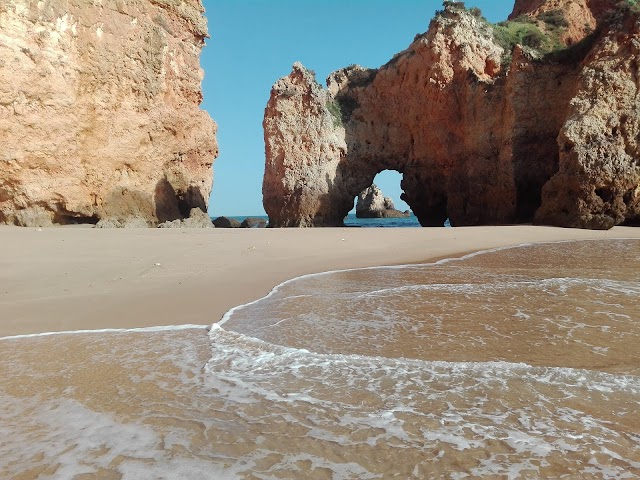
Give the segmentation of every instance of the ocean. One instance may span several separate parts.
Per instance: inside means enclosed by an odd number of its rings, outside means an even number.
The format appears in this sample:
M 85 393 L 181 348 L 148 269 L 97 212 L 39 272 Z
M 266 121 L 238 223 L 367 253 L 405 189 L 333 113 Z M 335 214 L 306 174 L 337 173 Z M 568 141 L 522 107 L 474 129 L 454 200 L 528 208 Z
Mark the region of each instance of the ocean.
M 559 478 L 637 478 L 640 474 L 640 240 L 610 240 L 539 244 L 491 250 L 429 264 L 360 269 L 309 275 L 280 284 L 266 297 L 233 309 L 209 330 L 196 326 L 22 337 L 0 341 L 0 478 L 198 479 Z
M 385 227 L 392 228 L 415 227 L 421 227 L 416 216 L 412 214 L 408 217 L 394 218 L 377 218 L 365 219 L 357 218 L 355 214 L 348 214 L 344 221 L 345 226 L 350 227 Z M 233 216 L 227 218 L 232 218 L 242 222 L 247 216 Z M 268 222 L 268 216 L 261 215 L 263 216 L 253 216 L 253 218 L 261 218 Z M 446 226 L 450 226 L 447 221 Z

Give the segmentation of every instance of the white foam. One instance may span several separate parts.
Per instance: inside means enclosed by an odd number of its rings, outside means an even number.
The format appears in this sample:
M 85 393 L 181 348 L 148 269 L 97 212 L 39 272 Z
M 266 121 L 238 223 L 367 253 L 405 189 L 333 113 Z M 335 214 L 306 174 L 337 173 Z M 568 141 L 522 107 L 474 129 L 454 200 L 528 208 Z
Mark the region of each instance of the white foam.
M 459 451 L 471 449 L 482 448 L 485 442 L 478 440 L 473 440 L 465 438 L 464 434 L 458 433 L 461 429 L 450 429 L 448 432 L 445 428 L 444 430 L 426 430 L 422 432 L 425 440 L 432 442 L 437 442 L 449 444 L 453 446 L 453 448 Z
M 1 437 L 11 439 L 10 443 L 0 443 L 0 467 L 11 468 L 41 455 L 43 465 L 60 465 L 51 475 L 43 474 L 38 477 L 56 479 L 73 478 L 78 475 L 97 473 L 99 469 L 109 468 L 116 458 L 126 458 L 115 468 L 126 480 L 167 479 L 194 479 L 211 478 L 212 473 L 216 478 L 230 478 L 222 464 L 180 457 L 174 458 L 165 451 L 161 438 L 151 426 L 135 423 L 121 423 L 108 414 L 95 412 L 74 400 L 66 399 L 37 403 L 30 399 L 10 399 L 4 395 L 2 399 L 3 412 L 9 407 L 20 423 L 27 422 L 35 433 L 25 433 L 15 430 L 16 421 L 8 424 L 0 422 Z
M 158 358 L 146 359 L 144 364 L 125 364 L 127 368 L 142 375 L 153 373 L 159 361 L 171 368 L 158 368 L 157 375 L 143 380 L 168 392 L 167 401 L 147 405 L 148 396 L 129 393 L 133 401 L 141 402 L 142 417 L 120 418 L 117 414 L 93 412 L 80 402 L 62 399 L 38 405 L 37 400 L 15 399 L 13 409 L 4 408 L 6 398 L 0 394 L 1 419 L 18 419 L 10 422 L 0 421 L 0 462 L 29 463 L 39 451 L 45 453 L 44 464 L 59 462 L 67 478 L 102 468 L 113 469 L 128 479 L 181 478 L 274 478 L 284 472 L 303 477 L 324 474 L 333 478 L 385 478 L 378 468 L 393 469 L 393 465 L 379 465 L 369 454 L 381 450 L 399 461 L 447 461 L 453 475 L 499 475 L 514 478 L 535 472 L 546 462 L 572 451 L 584 456 L 585 450 L 602 448 L 600 461 L 635 468 L 622 436 L 607 420 L 607 415 L 588 417 L 573 405 L 564 390 L 579 398 L 587 398 L 595 385 L 640 395 L 640 379 L 631 377 L 626 390 L 619 376 L 581 370 L 534 367 L 504 362 L 431 362 L 350 355 L 316 354 L 263 342 L 214 325 L 210 344 L 205 337 L 195 343 L 212 351 L 205 373 L 197 363 L 201 355 L 191 355 L 193 335 L 163 335 L 129 338 L 127 342 L 100 340 L 117 345 L 117 350 L 107 350 L 94 366 L 96 374 L 114 358 L 140 345 L 158 353 Z M 466 459 L 478 452 L 488 455 L 497 443 L 502 451 L 468 471 L 456 471 L 456 455 Z M 186 371 L 185 378 L 179 381 L 171 363 Z M 166 416 L 181 424 L 151 421 Z M 499 394 L 504 391 L 518 394 L 509 401 Z M 282 432 L 295 432 L 295 438 L 282 439 Z M 604 407 L 620 409 L 620 399 Z M 584 471 L 585 464 L 575 466 L 578 473 Z M 113 459 L 127 458 L 114 467 Z M 206 438 L 211 443 L 201 444 L 196 439 Z M 16 425 L 27 426 L 16 432 Z M 26 373 L 17 368 L 15 375 Z
M 43 404 L 15 399 L 13 408 L 3 408 L 4 397 L 0 394 L 0 462 L 30 462 L 37 453 L 45 452 L 45 461 L 62 463 L 59 471 L 70 477 L 102 468 L 115 468 L 125 479 L 180 478 L 272 478 L 283 472 L 300 478 L 322 474 L 336 478 L 384 478 L 366 454 L 384 449 L 393 459 L 417 458 L 416 462 L 447 462 L 455 470 L 457 454 L 468 460 L 477 450 L 481 459 L 467 471 L 451 471 L 451 477 L 499 475 L 508 478 L 536 475 L 551 460 L 573 452 L 585 458 L 591 448 L 602 465 L 575 464 L 576 475 L 589 471 L 605 476 L 619 474 L 625 468 L 640 470 L 630 450 L 640 439 L 619 431 L 610 422 L 609 409 L 624 410 L 628 420 L 640 394 L 640 378 L 578 369 L 535 367 L 524 363 L 494 362 L 453 362 L 392 359 L 379 356 L 313 353 L 301 348 L 282 347 L 222 328 L 220 323 L 210 327 L 209 338 L 201 334 L 143 336 L 112 351 L 105 347 L 98 363 L 108 365 L 111 356 L 140 377 L 133 380 L 167 391 L 169 400 L 153 397 L 157 404 L 147 405 L 147 396 L 139 395 L 143 412 L 158 410 L 183 424 L 162 429 L 147 418 L 123 419 L 114 414 L 94 412 L 79 402 L 63 399 Z M 63 332 L 28 335 L 35 336 L 81 333 L 155 332 L 206 328 L 200 324 L 139 329 Z M 205 356 L 185 354 L 194 336 L 211 351 L 204 372 L 197 363 Z M 137 356 L 121 359 L 134 345 L 158 354 L 142 366 Z M 599 399 L 606 410 L 588 414 L 575 407 L 587 398 Z M 190 428 L 202 437 L 211 444 L 191 446 Z M 29 425 L 20 433 L 6 419 L 12 418 Z M 176 365 L 180 369 L 156 369 L 155 361 Z M 282 440 L 282 432 L 296 431 L 295 438 Z M 109 467 L 117 456 L 128 457 L 115 467 Z M 409 470 L 422 474 L 417 465 L 409 464 Z M 501 453 L 489 453 L 497 441 Z M 224 453 L 216 458 L 218 445 Z
M 223 325 L 230 319 L 234 312 L 245 308 L 272 297 L 283 287 L 297 281 L 305 279 L 318 277 L 333 274 L 357 271 L 378 270 L 387 270 L 414 269 L 447 264 L 446 263 L 463 261 L 474 257 L 480 255 L 535 245 L 555 244 L 568 243 L 572 241 L 559 241 L 555 242 L 525 243 L 520 244 L 483 250 L 467 254 L 461 257 L 455 257 L 442 259 L 435 262 L 420 264 L 410 264 L 386 266 L 360 267 L 361 268 L 339 269 L 303 275 L 285 281 L 275 286 L 268 294 L 263 297 L 241 305 L 236 306 L 227 311 L 217 323 L 219 325 Z
M 196 329 L 208 330 L 211 326 L 207 325 L 201 325 L 186 324 L 182 325 L 160 326 L 121 329 L 92 329 L 84 330 L 62 331 L 43 332 L 39 333 L 15 335 L 12 336 L 0 337 L 0 341 L 52 336 L 61 335 L 91 334 L 110 333 L 150 333 L 170 331 L 176 331 Z

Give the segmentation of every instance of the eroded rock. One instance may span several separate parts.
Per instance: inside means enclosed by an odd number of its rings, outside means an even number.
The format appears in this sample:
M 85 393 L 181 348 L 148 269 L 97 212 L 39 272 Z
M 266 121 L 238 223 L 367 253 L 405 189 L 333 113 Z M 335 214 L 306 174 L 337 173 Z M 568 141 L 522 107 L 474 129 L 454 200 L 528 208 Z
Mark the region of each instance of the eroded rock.
M 198 109 L 202 99 L 199 57 L 207 32 L 201 0 L 148 0 L 87 2 L 83 0 L 50 0 L 43 2 L 20 0 L 3 0 L 0 5 L 0 175 L 0 222 L 21 225 L 42 225 L 80 223 L 126 223 L 138 218 L 151 225 L 188 216 L 193 207 L 206 210 L 212 182 L 211 164 L 216 156 L 215 125 L 206 112 Z
M 214 224 L 216 228 L 240 228 L 241 224 L 237 219 L 229 218 L 221 216 L 213 220 L 213 224 Z
M 394 205 L 393 200 L 389 197 L 385 197 L 380 189 L 374 183 L 358 195 L 356 206 L 356 218 L 396 218 L 408 216 L 407 214 L 396 209 Z
M 198 208 L 193 208 L 190 212 L 189 217 L 184 219 L 178 219 L 162 223 L 157 227 L 162 228 L 213 228 L 215 227 L 211 219 L 207 213 Z
M 557 225 L 590 228 L 601 228 L 638 219 L 638 85 L 635 66 L 639 41 L 637 12 L 602 2 L 585 2 L 595 31 L 587 36 L 589 29 L 572 29 L 571 38 L 557 36 L 572 47 L 543 56 L 528 48 L 518 47 L 508 53 L 497 43 L 491 24 L 450 2 L 432 22 L 426 34 L 418 35 L 409 48 L 375 71 L 354 65 L 330 74 L 324 90 L 300 63 L 274 85 L 264 118 L 266 164 L 262 195 L 271 226 L 320 226 L 341 225 L 356 196 L 371 184 L 376 174 L 388 168 L 402 173 L 403 196 L 423 226 L 442 226 L 448 217 L 452 225 L 504 224 L 535 221 Z M 536 16 L 573 3 L 557 0 L 517 2 L 518 15 Z
M 342 226 L 343 212 L 351 210 L 355 196 L 344 182 L 350 175 L 343 175 L 340 159 L 347 153 L 344 130 L 335 114 L 330 111 L 332 96 L 316 82 L 313 74 L 299 63 L 295 63 L 291 75 L 278 81 L 273 87 L 263 124 L 265 132 L 266 164 L 263 186 L 263 202 L 271 227 L 314 226 Z
M 573 227 L 607 229 L 619 224 L 640 224 L 640 79 L 637 68 L 640 51 L 640 24 L 637 16 L 620 20 L 619 30 L 611 32 L 595 46 L 581 72 L 567 118 L 559 133 L 560 169 L 544 187 L 542 207 L 536 213 L 536 222 Z
M 243 228 L 264 228 L 268 225 L 266 220 L 262 218 L 252 217 L 246 217 L 241 223 L 240 227 Z

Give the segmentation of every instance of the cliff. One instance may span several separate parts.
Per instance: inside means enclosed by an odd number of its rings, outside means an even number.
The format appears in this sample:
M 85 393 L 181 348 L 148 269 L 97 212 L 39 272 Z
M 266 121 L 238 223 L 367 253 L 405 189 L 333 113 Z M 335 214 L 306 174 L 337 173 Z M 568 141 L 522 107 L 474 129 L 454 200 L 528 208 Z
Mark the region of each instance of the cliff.
M 135 219 L 149 225 L 186 217 L 194 206 L 206 211 L 212 183 L 211 165 L 217 154 L 216 127 L 206 112 L 198 109 L 202 99 L 199 57 L 207 32 L 201 0 L 104 0 L 98 3 L 79 0 L 50 0 L 43 2 L 4 0 L 0 5 L 0 211 L 0 222 L 21 225 L 95 223 L 100 220 L 122 222 Z
M 262 200 L 272 226 L 313 226 L 340 225 L 357 195 L 370 185 L 381 170 L 392 169 L 402 173 L 403 197 L 424 226 L 442 226 L 448 217 L 452 225 L 500 224 L 537 221 L 541 223 L 588 228 L 608 228 L 616 224 L 637 222 L 640 218 L 640 167 L 638 159 L 638 102 L 637 50 L 640 40 L 638 13 L 629 6 L 597 1 L 581 1 L 581 16 L 570 14 L 577 2 L 559 0 L 517 1 L 511 21 L 491 26 L 475 9 L 467 10 L 458 2 L 445 2 L 445 9 L 432 21 L 429 30 L 378 70 L 351 66 L 330 74 L 324 90 L 301 64 L 274 85 L 264 116 L 266 163 Z

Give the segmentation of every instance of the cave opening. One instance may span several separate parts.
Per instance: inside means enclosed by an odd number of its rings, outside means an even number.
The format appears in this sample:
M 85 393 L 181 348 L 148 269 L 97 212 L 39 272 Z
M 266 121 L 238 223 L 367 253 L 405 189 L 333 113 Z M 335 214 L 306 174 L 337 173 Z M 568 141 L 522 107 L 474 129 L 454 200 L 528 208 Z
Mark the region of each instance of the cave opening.
M 100 219 L 98 215 L 96 214 L 89 216 L 82 215 L 70 212 L 63 211 L 61 212 L 57 212 L 54 214 L 53 221 L 54 224 L 65 225 L 72 225 L 89 224 L 93 225 L 97 224 Z

